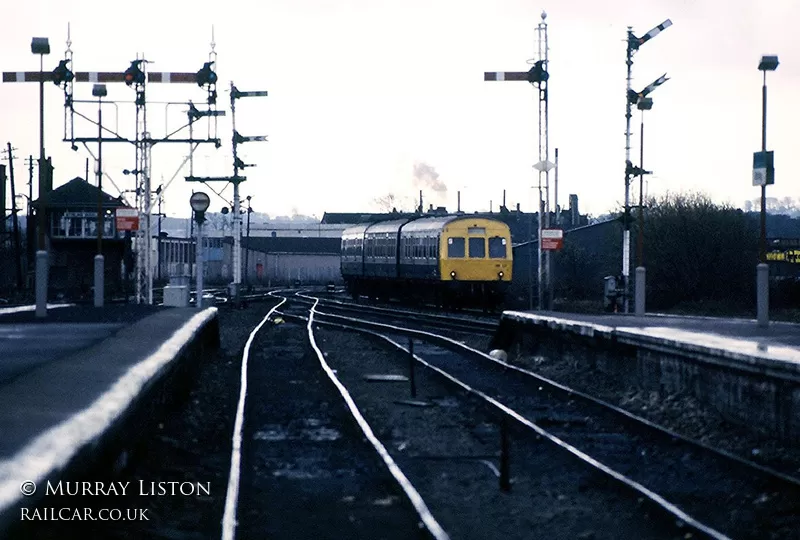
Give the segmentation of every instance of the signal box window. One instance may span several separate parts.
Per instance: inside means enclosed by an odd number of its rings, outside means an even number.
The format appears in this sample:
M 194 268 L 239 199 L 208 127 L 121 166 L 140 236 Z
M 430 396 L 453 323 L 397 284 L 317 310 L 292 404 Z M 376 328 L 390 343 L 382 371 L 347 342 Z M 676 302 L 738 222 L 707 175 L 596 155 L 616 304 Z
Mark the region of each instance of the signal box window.
M 489 258 L 506 258 L 507 246 L 506 248 L 507 243 L 505 238 L 499 237 L 490 237 L 489 240 Z
M 485 258 L 486 254 L 485 243 L 485 239 L 483 238 L 469 237 L 469 258 Z
M 465 239 L 462 237 L 452 237 L 448 239 L 448 258 L 465 258 Z

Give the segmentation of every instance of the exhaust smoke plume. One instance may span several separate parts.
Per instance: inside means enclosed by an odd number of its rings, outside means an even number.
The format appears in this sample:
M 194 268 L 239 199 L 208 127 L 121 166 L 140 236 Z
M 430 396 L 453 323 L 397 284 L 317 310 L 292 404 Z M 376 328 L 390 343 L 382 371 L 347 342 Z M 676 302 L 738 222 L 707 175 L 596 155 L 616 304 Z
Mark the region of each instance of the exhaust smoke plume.
M 435 170 L 435 168 L 425 163 L 416 163 L 413 170 L 414 174 L 414 183 L 415 187 L 424 191 L 430 189 L 437 193 L 441 199 L 445 198 L 448 189 L 445 183 L 439 179 L 439 175 Z

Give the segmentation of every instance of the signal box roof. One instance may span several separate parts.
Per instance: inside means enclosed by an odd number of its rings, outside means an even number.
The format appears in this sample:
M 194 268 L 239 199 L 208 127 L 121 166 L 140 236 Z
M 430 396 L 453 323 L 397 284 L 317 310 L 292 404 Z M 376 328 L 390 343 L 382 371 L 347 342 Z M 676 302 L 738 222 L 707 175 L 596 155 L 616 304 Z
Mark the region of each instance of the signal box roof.
M 34 208 L 38 207 L 41 200 L 44 199 L 48 209 L 97 209 L 99 189 L 86 181 L 80 177 L 76 177 L 68 182 L 36 200 L 31 204 Z M 102 206 L 106 209 L 114 209 L 120 207 L 127 206 L 120 198 L 116 198 L 104 192 L 102 194 Z

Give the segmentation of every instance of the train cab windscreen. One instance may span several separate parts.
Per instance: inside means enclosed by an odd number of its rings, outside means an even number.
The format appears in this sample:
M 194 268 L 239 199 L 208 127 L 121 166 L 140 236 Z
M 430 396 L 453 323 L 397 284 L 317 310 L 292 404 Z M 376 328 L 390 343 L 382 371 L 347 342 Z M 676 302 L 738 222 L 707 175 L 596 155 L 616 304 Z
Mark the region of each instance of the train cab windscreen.
M 452 237 L 448 239 L 448 258 L 465 258 L 465 239 L 462 237 Z
M 489 258 L 507 258 L 507 242 L 505 238 L 501 237 L 492 237 L 488 239 L 489 247 Z

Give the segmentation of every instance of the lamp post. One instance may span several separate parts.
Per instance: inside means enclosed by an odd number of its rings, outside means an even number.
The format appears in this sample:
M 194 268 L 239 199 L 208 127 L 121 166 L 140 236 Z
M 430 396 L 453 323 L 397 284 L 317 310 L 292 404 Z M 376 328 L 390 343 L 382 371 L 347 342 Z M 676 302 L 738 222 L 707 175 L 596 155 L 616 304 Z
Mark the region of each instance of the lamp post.
M 759 251 L 759 263 L 757 267 L 757 320 L 758 326 L 767 326 L 769 322 L 769 269 L 766 258 L 766 185 L 774 183 L 773 156 L 772 152 L 767 152 L 766 145 L 767 88 L 766 83 L 766 72 L 776 70 L 779 63 L 777 55 L 764 55 L 760 60 L 758 68 L 763 73 L 762 94 L 762 123 L 761 152 L 756 154 L 754 158 L 754 166 L 753 183 L 761 188 L 760 228 Z
M 644 225 L 643 206 L 644 202 L 643 195 L 643 179 L 645 172 L 643 164 L 644 132 L 644 111 L 651 109 L 653 104 L 652 98 L 646 97 L 641 97 L 637 103 L 637 108 L 641 111 L 640 130 L 639 190 L 638 219 L 637 244 L 637 259 L 638 265 L 635 271 L 635 300 L 634 311 L 636 315 L 644 315 L 645 311 L 645 279 L 646 273 L 643 257 L 643 235 Z
M 247 245 L 245 251 L 245 285 L 249 288 L 249 254 L 250 246 L 249 242 L 250 232 L 250 215 L 252 212 L 252 210 L 250 202 L 252 197 L 248 195 L 246 198 L 248 206 L 247 209 L 247 218 L 246 231 Z
M 102 252 L 102 244 L 104 224 L 104 220 L 102 188 L 102 98 L 107 96 L 107 89 L 105 84 L 94 84 L 92 91 L 92 95 L 98 98 L 98 144 L 97 177 L 98 196 L 97 203 L 97 254 L 94 259 L 94 303 L 95 307 L 103 307 L 104 301 L 104 258 Z
M 45 187 L 46 181 L 44 139 L 44 89 L 43 56 L 50 53 L 49 39 L 45 37 L 33 37 L 31 44 L 31 53 L 40 55 L 39 86 L 40 98 L 39 102 L 40 124 L 39 187 L 38 246 L 36 256 L 35 285 L 36 295 L 36 304 L 35 315 L 39 318 L 45 317 L 47 313 L 48 264 L 48 255 L 45 244 L 46 208 L 44 196 L 47 191 Z
M 202 309 L 203 283 L 202 225 L 205 220 L 204 215 L 210 204 L 210 198 L 205 192 L 194 192 L 190 198 L 190 205 L 194 211 L 197 224 L 196 257 L 196 305 L 198 309 Z

